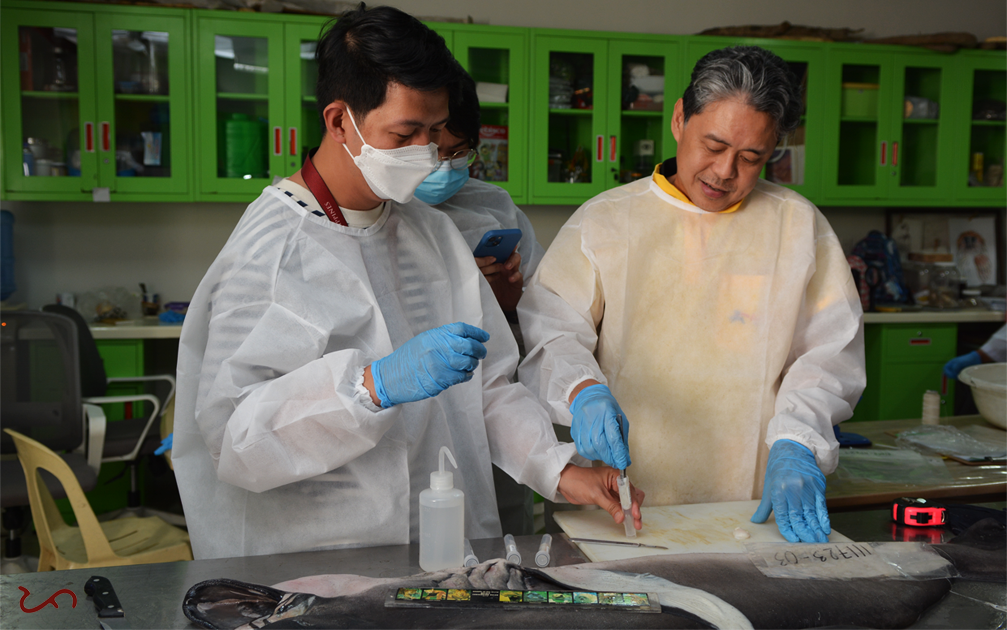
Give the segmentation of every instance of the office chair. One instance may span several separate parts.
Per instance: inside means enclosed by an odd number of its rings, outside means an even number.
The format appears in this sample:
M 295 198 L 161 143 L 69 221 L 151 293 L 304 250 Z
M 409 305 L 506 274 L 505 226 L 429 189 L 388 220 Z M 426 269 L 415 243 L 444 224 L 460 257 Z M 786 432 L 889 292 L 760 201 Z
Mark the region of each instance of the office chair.
M 105 418 L 100 407 L 84 403 L 81 397 L 78 373 L 77 329 L 72 321 L 60 315 L 31 311 L 5 311 L 0 316 L 0 428 L 10 428 L 29 436 L 56 451 L 85 491 L 93 489 L 97 483 L 97 468 L 89 465 L 85 450 L 89 416 Z M 3 523 L 8 532 L 5 548 L 7 558 L 13 560 L 21 557 L 21 533 L 27 525 L 29 499 L 24 471 L 15 456 L 15 443 L 5 433 L 0 433 L 0 505 L 3 509 Z M 53 496 L 63 499 L 66 495 L 61 485 L 48 475 L 45 480 Z
M 159 445 L 161 439 L 159 431 L 155 424 L 161 417 L 162 411 L 173 398 L 176 380 L 170 375 L 159 375 L 128 377 L 107 377 L 102 359 L 87 322 L 75 309 L 56 304 L 43 307 L 44 312 L 64 315 L 76 324 L 80 364 L 80 386 L 84 402 L 95 404 L 149 402 L 150 412 L 148 416 L 105 422 L 103 417 L 104 431 L 103 437 L 98 427 L 94 429 L 95 443 L 89 444 L 89 454 L 93 463 L 126 462 L 130 477 L 130 487 L 127 499 L 127 510 L 136 510 L 140 508 L 140 498 L 138 478 L 138 464 L 141 456 L 153 453 Z M 109 384 L 149 383 L 158 381 L 168 384 L 168 392 L 163 401 L 153 394 L 141 394 L 114 396 L 106 395 Z

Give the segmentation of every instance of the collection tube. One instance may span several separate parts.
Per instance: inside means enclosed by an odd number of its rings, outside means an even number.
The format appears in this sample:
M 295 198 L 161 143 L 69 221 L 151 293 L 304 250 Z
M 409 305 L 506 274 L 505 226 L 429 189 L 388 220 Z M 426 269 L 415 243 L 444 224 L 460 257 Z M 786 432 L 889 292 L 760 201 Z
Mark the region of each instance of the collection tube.
M 521 555 L 518 551 L 514 537 L 510 534 L 506 534 L 504 537 L 504 541 L 506 552 L 506 560 L 516 565 L 520 565 L 522 560 Z
M 550 534 L 545 534 L 542 538 L 539 548 L 535 556 L 535 564 L 540 567 L 545 567 L 549 565 L 551 558 L 550 554 L 552 541 L 552 538 Z

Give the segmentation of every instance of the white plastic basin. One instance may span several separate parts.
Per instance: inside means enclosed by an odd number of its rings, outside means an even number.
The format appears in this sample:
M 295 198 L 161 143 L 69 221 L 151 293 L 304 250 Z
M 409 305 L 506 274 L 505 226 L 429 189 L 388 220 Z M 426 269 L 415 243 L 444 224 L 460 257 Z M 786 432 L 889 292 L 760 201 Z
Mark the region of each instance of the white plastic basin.
M 970 386 L 977 407 L 983 418 L 992 424 L 1002 429 L 1007 429 L 1007 363 L 992 363 L 972 366 L 961 371 L 957 379 Z

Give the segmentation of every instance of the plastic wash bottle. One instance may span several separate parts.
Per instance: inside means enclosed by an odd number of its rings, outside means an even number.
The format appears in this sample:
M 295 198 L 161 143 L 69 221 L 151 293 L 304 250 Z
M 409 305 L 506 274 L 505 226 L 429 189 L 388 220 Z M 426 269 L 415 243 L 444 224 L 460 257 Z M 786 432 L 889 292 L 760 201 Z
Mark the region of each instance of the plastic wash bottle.
M 447 568 L 462 567 L 464 557 L 464 493 L 453 486 L 453 474 L 445 470 L 445 454 L 450 460 L 452 465 L 457 468 L 454 457 L 447 446 L 442 446 L 439 455 L 439 470 L 431 473 L 431 487 L 421 492 L 419 498 L 419 528 L 420 536 L 419 565 L 425 571 L 435 571 Z

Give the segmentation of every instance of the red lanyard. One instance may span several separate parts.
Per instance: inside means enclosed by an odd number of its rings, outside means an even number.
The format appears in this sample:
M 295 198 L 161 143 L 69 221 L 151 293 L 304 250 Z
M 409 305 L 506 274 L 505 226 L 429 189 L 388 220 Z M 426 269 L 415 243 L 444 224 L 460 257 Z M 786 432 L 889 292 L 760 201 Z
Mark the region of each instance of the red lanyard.
M 302 176 L 308 188 L 332 222 L 344 226 L 348 225 L 334 197 L 312 163 L 311 157 L 317 150 L 317 148 L 309 152 L 301 169 Z

